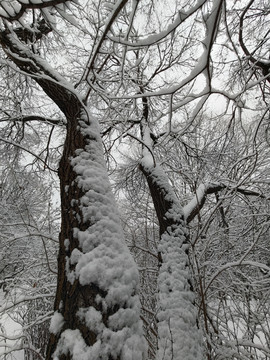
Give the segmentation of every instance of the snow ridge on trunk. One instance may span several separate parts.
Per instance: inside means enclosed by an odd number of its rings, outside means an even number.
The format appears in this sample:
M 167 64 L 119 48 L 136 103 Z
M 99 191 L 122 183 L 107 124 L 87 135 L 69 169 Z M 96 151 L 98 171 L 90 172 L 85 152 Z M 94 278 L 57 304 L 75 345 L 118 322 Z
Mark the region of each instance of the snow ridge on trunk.
M 197 312 L 194 303 L 194 294 L 191 288 L 191 284 L 188 254 L 187 232 L 182 208 L 174 193 L 162 168 L 158 164 L 154 164 L 152 156 L 148 155 L 144 156 L 141 162 L 141 169 L 146 177 L 158 216 L 160 225 L 160 241 L 158 249 L 161 258 L 158 280 L 158 310 L 157 314 L 159 339 L 158 340 L 158 359 L 163 360 L 198 360 L 203 358 L 202 341 L 202 335 L 197 325 Z
M 160 240 L 159 249 L 162 259 L 158 280 L 159 300 L 158 320 L 159 338 L 159 359 L 182 359 L 189 360 L 202 359 L 201 336 L 196 323 L 196 310 L 194 306 L 194 294 L 190 288 L 190 275 L 188 267 L 188 258 L 186 251 L 188 246 L 185 242 L 184 224 L 182 218 L 176 208 L 171 212 L 167 212 L 165 216 L 174 218 L 179 217 L 177 220 L 178 224 L 168 227 L 166 233 L 163 233 Z M 178 226 L 182 221 L 182 227 Z

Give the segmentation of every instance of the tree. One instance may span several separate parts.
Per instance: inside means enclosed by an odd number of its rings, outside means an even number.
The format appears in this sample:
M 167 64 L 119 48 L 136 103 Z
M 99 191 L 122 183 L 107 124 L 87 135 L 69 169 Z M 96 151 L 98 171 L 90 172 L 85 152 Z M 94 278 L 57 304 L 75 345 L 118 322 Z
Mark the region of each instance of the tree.
M 203 230 L 209 226 L 208 222 L 202 223 L 201 209 L 205 203 L 207 194 L 215 194 L 217 202 L 214 206 L 219 212 L 224 228 L 228 227 L 219 193 L 223 190 L 221 197 L 228 196 L 233 192 L 252 197 L 259 197 L 264 190 L 254 191 L 254 181 L 249 184 L 251 190 L 246 189 L 247 183 L 258 169 L 257 165 L 258 157 L 257 130 L 254 136 L 247 135 L 248 127 L 244 120 L 244 116 L 250 116 L 244 104 L 254 98 L 254 89 L 264 77 L 254 83 L 245 78 L 234 84 L 230 81 L 218 82 L 221 71 L 225 79 L 227 73 L 231 74 L 237 68 L 238 74 L 245 75 L 239 69 L 239 44 L 235 44 L 235 35 L 239 31 L 237 14 L 245 11 L 245 6 L 235 11 L 228 7 L 228 12 L 223 14 L 216 1 L 211 11 L 200 13 L 195 6 L 198 26 L 197 30 L 201 35 L 206 28 L 206 38 L 201 41 L 205 46 L 198 61 L 191 62 L 196 58 L 192 49 L 192 43 L 198 54 L 198 45 L 193 38 L 190 42 L 183 36 L 186 46 L 179 45 L 177 27 L 169 26 L 166 30 L 152 36 L 142 36 L 143 31 L 154 31 L 148 16 L 146 28 L 137 26 L 136 19 L 133 21 L 134 27 L 129 41 L 122 35 L 111 37 L 115 42 L 122 45 L 125 50 L 114 53 L 114 57 L 125 54 L 129 51 L 129 57 L 124 55 L 125 71 L 119 76 L 121 85 L 116 88 L 116 92 L 112 95 L 112 84 L 115 80 L 109 66 L 106 74 L 103 66 L 103 76 L 99 76 L 95 89 L 105 94 L 106 88 L 110 86 L 110 91 L 107 95 L 112 105 L 109 110 L 116 109 L 117 113 L 110 116 L 119 119 L 122 114 L 126 114 L 128 136 L 142 144 L 141 154 L 137 158 L 140 168 L 144 171 L 144 160 L 147 155 L 147 168 L 151 167 L 160 174 L 158 161 L 172 173 L 175 186 L 187 183 L 195 194 L 190 204 L 184 207 L 187 221 L 192 221 L 196 215 L 199 215 L 198 225 L 195 223 L 195 245 L 200 237 L 204 238 Z M 189 161 L 197 166 L 196 170 L 191 167 L 188 173 L 180 160 L 177 167 L 170 167 L 177 143 L 182 144 L 182 149 L 176 153 L 179 157 L 185 152 L 189 158 L 198 156 L 205 144 L 198 142 L 198 133 L 203 124 L 202 117 L 206 117 L 206 109 L 211 104 L 210 99 L 217 92 L 225 98 L 225 103 L 220 102 L 220 110 L 215 111 L 220 115 L 213 114 L 206 119 L 205 128 L 206 136 L 211 138 L 206 146 L 214 152 L 200 157 L 199 161 Z M 145 173 L 160 222 L 161 236 L 166 217 L 162 201 L 162 192 L 158 185 L 159 177 L 146 171 Z M 229 124 L 224 129 L 224 134 L 207 131 L 210 123 L 221 117 Z M 190 35 L 195 33 L 196 25 L 186 25 L 184 31 L 180 24 L 188 12 L 186 8 L 183 16 L 181 12 L 177 24 L 184 34 L 187 27 Z M 208 357 L 211 358 L 219 353 L 218 339 L 213 345 L 211 338 L 208 343 Z M 228 150 L 231 155 L 239 148 L 237 156 L 232 158 L 235 162 L 227 164 L 223 153 Z M 243 354 L 251 343 L 242 341 L 237 351 Z M 246 266 L 265 267 L 265 262 L 246 262 Z M 181 72 L 185 58 L 189 60 L 184 64 L 192 70 L 186 75 Z M 206 278 L 201 278 L 201 285 L 199 301 L 204 301 L 203 282 Z M 208 314 L 204 311 L 206 336 L 209 337 L 208 322 Z M 243 127 L 243 131 L 235 136 L 237 122 Z M 241 258 L 227 267 L 241 266 Z M 176 184 L 177 172 L 182 172 L 181 180 Z M 164 337 L 167 341 L 166 347 L 172 338 L 167 333 Z M 175 58 L 162 54 L 176 54 L 175 48 L 179 51 Z M 176 228 L 184 228 L 184 224 L 180 225 L 175 218 Z M 155 8 L 150 15 L 161 16 Z M 164 18 L 157 23 L 161 28 L 164 23 Z M 183 201 L 183 192 L 179 190 L 181 203 Z M 180 214 L 181 208 L 178 202 L 176 206 Z M 168 34 L 173 32 L 172 36 L 164 40 Z M 235 17 L 226 17 L 231 12 Z M 189 139 L 194 135 L 194 143 Z M 239 333 L 235 332 L 235 337 L 239 338 Z M 222 250 L 217 248 L 215 255 Z M 179 73 L 183 76 L 177 81 Z M 196 178 L 197 169 L 201 171 Z M 215 147 L 220 144 L 219 152 Z M 198 78 L 203 74 L 205 79 Z M 133 103 L 128 101 L 137 98 Z M 264 111 L 261 120 L 265 119 Z M 264 109 L 268 114 L 268 106 Z M 179 72 L 173 71 L 174 66 Z M 209 165 L 212 160 L 214 167 Z M 167 153 L 172 146 L 172 152 Z M 221 236 L 217 241 L 221 241 L 223 234 Z M 220 126 L 219 122 L 214 131 Z M 225 2 L 218 4 L 225 6 Z M 199 81 L 203 83 L 202 89 Z M 122 107 L 125 99 L 126 105 Z M 233 45 L 228 47 L 228 42 Z
M 57 213 L 52 206 L 50 188 L 41 183 L 36 173 L 25 173 L 17 163 L 16 170 L 7 165 L 7 169 L 3 169 L 5 161 L 3 161 L 1 172 L 2 186 L 0 219 L 2 232 L 0 240 L 1 244 L 1 265 L 0 269 L 1 303 L 0 310 L 1 324 L 7 316 L 17 323 L 18 332 L 12 335 L 13 344 L 6 344 L 10 335 L 3 330 L 0 334 L 1 356 L 5 349 L 6 356 L 14 350 L 25 349 L 32 360 L 35 351 L 39 348 L 40 354 L 44 355 L 44 342 L 48 337 L 49 319 L 52 313 L 55 287 L 56 261 L 57 229 L 54 224 L 57 220 Z M 34 332 L 38 329 L 45 334 L 41 337 L 36 337 Z M 7 327 L 3 323 L 3 328 Z
M 85 356 L 101 356 L 107 358 L 125 356 L 140 358 L 144 348 L 139 320 L 139 308 L 137 292 L 138 273 L 125 244 L 109 183 L 103 158 L 102 144 L 96 119 L 90 115 L 85 102 L 79 93 L 37 54 L 36 43 L 51 30 L 52 23 L 46 23 L 49 15 L 48 6 L 53 6 L 61 12 L 62 8 L 57 5 L 65 1 L 45 2 L 41 1 L 33 5 L 29 2 L 22 5 L 18 3 L 12 8 L 5 2 L 1 4 L 10 23 L 3 21 L 3 29 L 1 33 L 1 44 L 6 54 L 23 73 L 32 77 L 65 115 L 67 132 L 62 156 L 59 166 L 62 220 L 61 231 L 59 240 L 60 246 L 58 260 L 58 278 L 55 311 L 51 326 L 51 336 L 48 347 L 47 358 L 54 356 L 61 358 L 81 358 Z M 21 26 L 22 18 L 27 9 L 37 9 L 40 15 L 34 15 L 28 26 Z
M 261 42 L 260 34 L 256 32 L 256 54 L 251 51 L 244 35 L 245 20 L 255 2 L 239 5 L 235 2 L 198 0 L 184 4 L 178 1 L 166 3 L 166 11 L 157 4 L 145 1 L 85 2 L 39 0 L 34 3 L 30 1 L 0 2 L 2 23 L 0 41 L 5 55 L 4 68 L 19 76 L 21 89 L 30 89 L 44 107 L 45 117 L 37 113 L 37 104 L 34 113 L 20 109 L 24 96 L 17 105 L 16 113 L 3 112 L 9 124 L 29 124 L 34 119 L 50 126 L 65 124 L 66 134 L 58 172 L 60 183 L 62 223 L 59 244 L 57 291 L 47 358 L 76 359 L 92 357 L 113 358 L 142 358 L 145 349 L 139 316 L 138 287 L 138 272 L 125 243 L 103 156 L 103 143 L 107 154 L 109 170 L 113 168 L 112 157 L 117 156 L 115 144 L 123 154 L 127 150 L 120 145 L 123 138 L 136 152 L 131 162 L 141 170 L 149 189 L 150 207 L 155 209 L 160 238 L 157 246 L 156 265 L 158 301 L 153 303 L 157 317 L 158 356 L 163 358 L 202 359 L 205 351 L 209 359 L 220 354 L 218 346 L 214 346 L 206 294 L 220 270 L 212 270 L 203 277 L 196 244 L 204 246 L 200 241 L 218 225 L 220 239 L 229 239 L 227 213 L 235 214 L 225 199 L 236 193 L 246 197 L 264 198 L 251 183 L 249 189 L 245 185 L 257 171 L 263 173 L 263 166 L 257 166 L 258 153 L 265 154 L 256 140 L 269 109 L 265 96 L 259 110 L 255 137 L 247 136 L 247 124 L 242 121 L 245 115 L 250 122 L 250 111 L 256 108 L 254 97 L 260 87 L 266 95 L 269 67 L 262 51 L 268 40 L 268 31 Z M 42 150 L 38 159 L 45 167 L 50 167 L 50 139 L 53 131 L 49 133 L 46 150 Z M 207 128 L 210 122 L 217 122 L 219 117 L 227 124 L 222 133 L 212 138 L 216 128 L 209 132 Z M 258 1 L 259 13 L 254 17 L 258 23 L 269 14 L 268 6 Z M 30 149 L 8 136 L 0 140 L 34 154 Z M 204 348 L 198 312 L 203 310 L 206 344 Z M 63 53 L 65 49 L 77 64 L 74 69 Z M 72 43 L 75 37 L 84 36 L 81 45 Z M 238 141 L 241 148 L 235 158 L 233 154 Z M 219 109 L 213 108 L 212 99 L 218 99 Z M 183 163 L 177 164 L 173 157 L 177 154 Z M 216 195 L 213 204 L 208 199 L 211 194 Z M 239 208 L 244 200 L 236 196 Z M 209 275 L 209 287 L 202 286 Z M 47 101 L 54 105 L 49 109 L 44 105 Z M 233 74 L 238 81 L 227 80 Z M 207 141 L 200 137 L 202 128 Z M 234 277 L 247 276 L 244 271 Z M 218 298 L 213 296 L 214 310 Z M 225 149 L 231 156 L 222 156 Z M 258 262 L 257 267 L 269 268 Z M 57 59 L 62 54 L 63 64 Z M 239 132 L 236 123 L 243 127 Z M 220 251 L 215 242 L 215 252 Z M 49 66 L 54 60 L 55 68 Z M 47 97 L 41 96 L 41 89 Z M 207 252 L 206 261 L 211 257 Z M 27 86 L 22 85 L 27 78 Z M 223 341 L 220 335 L 217 341 Z

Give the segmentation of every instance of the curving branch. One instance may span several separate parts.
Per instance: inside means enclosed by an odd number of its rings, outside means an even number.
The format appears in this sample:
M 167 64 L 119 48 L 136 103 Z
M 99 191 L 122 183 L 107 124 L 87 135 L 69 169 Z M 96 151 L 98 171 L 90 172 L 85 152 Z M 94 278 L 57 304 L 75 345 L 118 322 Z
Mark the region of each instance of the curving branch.
M 186 12 L 182 12 L 178 11 L 178 14 L 172 24 L 171 24 L 163 31 L 162 31 L 158 34 L 150 35 L 147 37 L 141 40 L 134 42 L 128 41 L 126 35 L 124 39 L 117 37 L 110 37 L 110 39 L 116 42 L 127 46 L 136 48 L 139 47 L 147 47 L 160 42 L 165 38 L 176 30 L 184 21 L 190 17 L 203 6 L 206 2 L 206 0 L 199 0 L 190 10 Z
M 81 106 L 81 102 L 74 88 L 39 56 L 31 51 L 25 44 L 21 42 L 17 34 L 11 29 L 7 29 L 0 32 L 0 44 L 7 55 L 15 64 L 19 69 L 34 78 L 36 82 L 40 85 L 43 90 L 56 104 L 65 115 L 68 118 L 72 117 L 76 114 L 79 114 Z
M 254 2 L 256 0 L 251 0 L 247 5 L 240 17 L 239 26 L 239 35 L 238 37 L 240 45 L 244 53 L 250 62 L 256 66 L 256 67 L 260 68 L 267 81 L 270 82 L 270 61 L 266 62 L 258 59 L 249 51 L 244 41 L 243 37 L 243 33 L 245 16 L 248 11 Z
M 171 84 L 158 91 L 140 92 L 136 94 L 129 95 L 124 95 L 120 97 L 112 96 L 108 94 L 107 97 L 112 100 L 127 99 L 135 99 L 140 98 L 145 99 L 149 97 L 155 97 L 167 95 L 172 95 L 178 92 L 197 78 L 202 74 L 207 78 L 207 83 L 200 96 L 207 96 L 210 91 L 211 67 L 211 59 L 210 59 L 212 50 L 219 26 L 223 9 L 223 0 L 215 0 L 213 3 L 212 10 L 208 17 L 205 20 L 204 24 L 206 31 L 206 35 L 202 42 L 204 48 L 202 54 L 198 58 L 196 65 L 195 64 L 193 68 L 179 83 L 175 84 Z M 144 46 L 143 43 L 137 43 L 138 46 Z M 152 42 L 149 46 L 153 44 Z M 190 96 L 187 97 L 190 99 Z
M 42 9 L 59 5 L 64 3 L 73 2 L 73 0 L 36 0 L 33 2 L 30 0 L 17 0 L 13 5 L 9 0 L 7 1 L 1 1 L 0 4 L 0 17 L 11 22 L 17 20 L 19 20 L 25 13 L 28 9 Z
M 187 205 L 183 206 L 184 217 L 187 223 L 189 223 L 197 216 L 204 205 L 207 197 L 207 195 L 213 194 L 217 194 L 219 192 L 224 189 L 232 190 L 246 196 L 255 196 L 263 199 L 270 200 L 270 198 L 265 196 L 262 194 L 252 190 L 240 188 L 240 187 L 236 188 L 220 183 L 214 184 L 210 183 L 208 184 L 201 184 L 198 188 L 194 196 Z

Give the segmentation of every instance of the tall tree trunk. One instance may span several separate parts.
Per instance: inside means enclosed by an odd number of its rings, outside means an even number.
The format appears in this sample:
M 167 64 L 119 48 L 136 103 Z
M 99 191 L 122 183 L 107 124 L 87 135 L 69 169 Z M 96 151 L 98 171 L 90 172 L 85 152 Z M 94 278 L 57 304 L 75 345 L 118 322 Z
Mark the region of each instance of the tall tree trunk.
M 142 358 L 145 348 L 140 320 L 140 314 L 138 292 L 138 271 L 125 243 L 115 202 L 111 191 L 103 155 L 103 149 L 97 121 L 89 115 L 79 96 L 72 87 L 41 59 L 19 40 L 15 33 L 4 31 L 0 36 L 1 43 L 7 54 L 21 70 L 26 72 L 34 78 L 48 96 L 56 103 L 66 116 L 67 122 L 67 132 L 63 154 L 59 167 L 62 219 L 61 232 L 59 238 L 60 246 L 59 250 L 57 290 L 55 302 L 55 311 L 50 328 L 51 333 L 46 360 L 54 358 L 61 359 L 131 359 L 138 360 Z
M 160 266 L 158 280 L 158 332 L 159 336 L 158 343 L 159 359 L 169 360 L 198 360 L 203 358 L 202 341 L 202 336 L 197 326 L 197 312 L 194 303 L 194 295 L 191 284 L 191 274 L 189 266 L 187 233 L 182 208 L 174 193 L 162 168 L 153 162 L 151 155 L 144 156 L 140 164 L 140 168 L 146 178 L 159 222 L 160 230 L 160 242 L 158 247 L 160 262 Z M 148 152 L 145 148 L 144 154 Z
M 94 119 L 90 119 L 85 110 L 81 108 L 74 120 L 68 122 L 67 136 L 64 148 L 63 156 L 60 162 L 59 173 L 61 187 L 62 221 L 60 240 L 60 249 L 58 263 L 58 282 L 55 306 L 56 312 L 52 322 L 52 334 L 49 345 L 47 359 L 51 358 L 54 352 L 61 359 L 71 358 L 76 359 L 97 357 L 108 358 L 115 358 L 126 357 L 131 352 L 139 350 L 136 356 L 141 357 L 141 335 L 139 327 L 139 310 L 137 294 L 138 274 L 124 242 L 115 203 L 110 188 L 103 157 L 103 151 L 97 123 Z M 78 347 L 78 342 L 87 345 L 84 350 Z

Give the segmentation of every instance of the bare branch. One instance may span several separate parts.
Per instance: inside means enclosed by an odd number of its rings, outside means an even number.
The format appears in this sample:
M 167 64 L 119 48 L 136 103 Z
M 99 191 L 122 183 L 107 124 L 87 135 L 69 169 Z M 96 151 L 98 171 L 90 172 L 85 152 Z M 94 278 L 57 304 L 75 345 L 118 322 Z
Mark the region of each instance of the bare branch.
M 0 122 L 20 122 L 25 123 L 33 121 L 39 121 L 54 125 L 62 125 L 65 123 L 64 119 L 55 119 L 43 116 L 37 115 L 19 115 L 21 116 L 13 117 L 0 118 Z
M 58 172 L 54 169 L 50 168 L 46 162 L 36 154 L 30 150 L 26 148 L 18 143 L 14 142 L 15 141 L 10 140 L 0 137 L 0 141 L 4 142 L 11 145 L 15 146 L 28 153 L 44 164 L 44 169 L 49 169 L 49 170 L 57 173 Z
M 88 77 L 92 69 L 97 55 L 103 42 L 105 39 L 112 25 L 120 12 L 126 4 L 128 0 L 119 0 L 116 4 L 114 9 L 109 18 L 107 22 L 104 30 L 101 36 L 92 53 L 87 66 L 86 68 L 87 70 L 84 74 L 82 78 L 88 80 Z
M 270 73 L 270 65 L 269 61 L 267 62 L 257 59 L 253 56 L 247 48 L 244 41 L 243 36 L 244 22 L 245 16 L 247 12 L 250 8 L 254 2 L 254 0 L 251 0 L 248 4 L 245 9 L 242 13 L 240 17 L 239 28 L 239 42 L 243 51 L 248 58 L 249 61 L 256 66 L 261 69 L 262 72 L 264 76 L 269 76 L 265 79 L 269 82 L 270 82 L 269 71 Z

